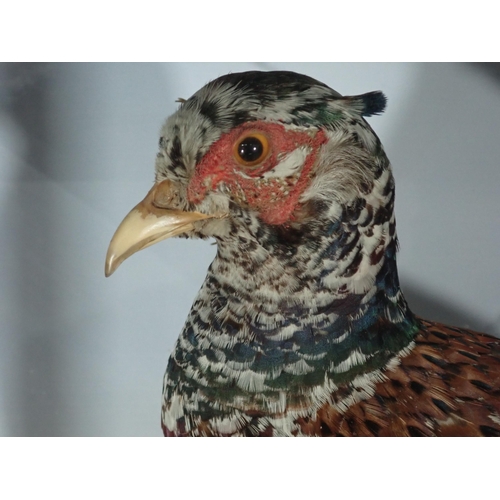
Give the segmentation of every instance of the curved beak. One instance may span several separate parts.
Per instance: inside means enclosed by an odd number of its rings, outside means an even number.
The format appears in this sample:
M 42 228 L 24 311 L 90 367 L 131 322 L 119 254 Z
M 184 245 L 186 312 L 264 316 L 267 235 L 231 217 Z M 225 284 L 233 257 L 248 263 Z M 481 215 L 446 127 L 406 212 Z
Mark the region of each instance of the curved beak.
M 165 180 L 153 186 L 144 199 L 129 212 L 117 229 L 111 241 L 107 252 L 105 264 L 105 276 L 109 277 L 119 266 L 122 262 L 136 252 L 160 241 L 192 230 L 196 221 L 213 218 L 212 216 L 196 212 L 186 212 L 168 207 L 177 196 L 177 191 L 172 182 Z

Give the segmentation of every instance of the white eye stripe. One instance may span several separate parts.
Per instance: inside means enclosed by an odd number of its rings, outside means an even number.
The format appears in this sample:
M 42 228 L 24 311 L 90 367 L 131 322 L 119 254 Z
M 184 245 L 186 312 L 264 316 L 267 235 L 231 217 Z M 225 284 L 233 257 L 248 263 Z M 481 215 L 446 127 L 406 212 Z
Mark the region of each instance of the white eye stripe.
M 283 178 L 292 177 L 298 173 L 302 168 L 308 155 L 311 151 L 311 147 L 307 146 L 301 146 L 285 156 L 283 158 L 275 167 L 261 175 L 259 178 L 267 180 L 274 178 Z M 246 179 L 256 179 L 253 177 L 240 170 L 234 170 L 237 175 Z
M 270 170 L 263 174 L 262 178 L 283 178 L 295 175 L 303 166 L 307 157 L 311 151 L 310 146 L 301 146 L 285 156 L 283 160 Z

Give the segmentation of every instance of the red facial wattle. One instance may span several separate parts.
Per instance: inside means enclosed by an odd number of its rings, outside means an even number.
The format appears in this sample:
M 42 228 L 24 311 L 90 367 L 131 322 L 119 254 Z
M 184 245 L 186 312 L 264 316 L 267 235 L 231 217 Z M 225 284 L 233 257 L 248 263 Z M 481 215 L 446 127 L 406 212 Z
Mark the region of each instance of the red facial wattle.
M 309 182 L 311 172 L 321 145 L 328 141 L 323 130 L 312 129 L 308 130 L 299 130 L 287 129 L 283 124 L 264 122 L 250 122 L 240 126 L 221 136 L 219 140 L 213 144 L 197 166 L 188 187 L 188 198 L 191 203 L 200 203 L 210 191 L 215 191 L 220 183 L 224 183 L 236 201 L 257 211 L 264 222 L 275 225 L 285 223 L 293 219 L 293 213 L 300 197 Z M 244 165 L 234 154 L 235 145 L 241 138 L 253 134 L 266 137 L 269 144 L 269 150 L 257 165 Z M 307 148 L 308 152 L 302 165 L 291 175 L 282 177 L 265 175 L 279 165 L 282 160 L 299 148 Z

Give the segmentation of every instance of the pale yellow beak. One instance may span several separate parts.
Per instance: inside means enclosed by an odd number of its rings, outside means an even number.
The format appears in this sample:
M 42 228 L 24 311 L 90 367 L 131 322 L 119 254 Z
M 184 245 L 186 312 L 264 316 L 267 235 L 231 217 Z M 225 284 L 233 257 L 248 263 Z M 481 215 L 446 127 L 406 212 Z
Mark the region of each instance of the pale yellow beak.
M 177 195 L 177 191 L 172 182 L 165 180 L 153 186 L 144 199 L 135 207 L 129 213 L 120 224 L 111 241 L 107 252 L 105 264 L 105 277 L 110 276 L 119 266 L 122 262 L 136 252 L 160 241 L 192 230 L 196 221 L 213 218 L 212 216 L 196 212 L 187 212 L 175 209 L 169 207 Z

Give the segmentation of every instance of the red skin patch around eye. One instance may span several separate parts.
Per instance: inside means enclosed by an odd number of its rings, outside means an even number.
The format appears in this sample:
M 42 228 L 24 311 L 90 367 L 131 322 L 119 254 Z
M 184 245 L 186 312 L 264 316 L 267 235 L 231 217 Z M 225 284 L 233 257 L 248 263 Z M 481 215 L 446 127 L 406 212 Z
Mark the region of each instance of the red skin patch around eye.
M 213 144 L 197 166 L 188 186 L 188 198 L 191 203 L 200 203 L 209 192 L 215 190 L 222 181 L 230 190 L 235 200 L 256 210 L 263 221 L 269 224 L 278 225 L 291 221 L 293 212 L 300 196 L 308 184 L 312 168 L 316 160 L 320 146 L 327 141 L 325 133 L 321 130 L 302 131 L 288 130 L 282 124 L 263 122 L 248 122 L 223 135 Z M 267 135 L 270 145 L 269 153 L 261 164 L 251 167 L 246 167 L 237 162 L 233 154 L 233 148 L 236 141 L 253 131 Z M 262 179 L 262 175 L 280 163 L 278 155 L 282 158 L 300 147 L 309 147 L 310 151 L 301 169 L 292 177 Z

